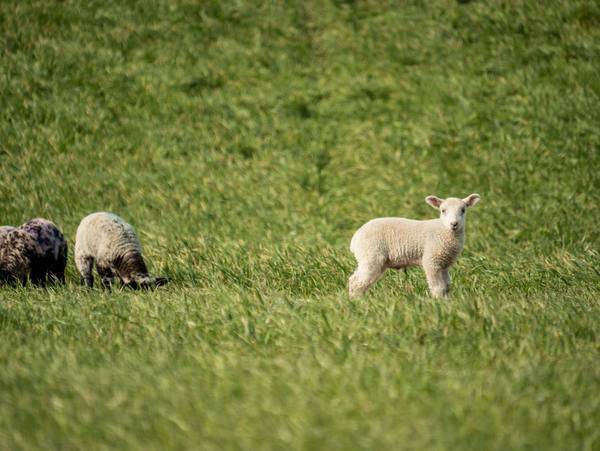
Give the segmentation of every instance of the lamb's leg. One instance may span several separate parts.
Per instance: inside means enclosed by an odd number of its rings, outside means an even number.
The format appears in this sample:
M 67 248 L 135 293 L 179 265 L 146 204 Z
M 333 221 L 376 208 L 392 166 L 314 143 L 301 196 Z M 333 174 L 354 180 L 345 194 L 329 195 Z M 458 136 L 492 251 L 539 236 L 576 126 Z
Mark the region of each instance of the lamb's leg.
M 89 288 L 93 288 L 93 273 L 92 273 L 94 261 L 93 257 L 89 256 L 84 257 L 80 256 L 76 256 L 75 259 L 76 265 L 81 275 L 82 282 Z
M 448 296 L 450 292 L 451 284 L 451 279 L 449 271 L 449 269 L 447 269 L 443 271 L 443 275 L 446 288 L 446 296 Z
M 368 289 L 372 285 L 380 278 L 384 271 L 385 267 L 380 261 L 371 261 L 367 263 L 360 263 L 357 269 L 349 279 L 349 293 L 350 297 L 357 297 L 363 295 Z
M 426 274 L 428 285 L 432 296 L 438 298 L 443 297 L 447 297 L 449 293 L 450 287 L 450 278 L 449 274 L 448 269 L 439 269 L 428 267 L 424 268 Z

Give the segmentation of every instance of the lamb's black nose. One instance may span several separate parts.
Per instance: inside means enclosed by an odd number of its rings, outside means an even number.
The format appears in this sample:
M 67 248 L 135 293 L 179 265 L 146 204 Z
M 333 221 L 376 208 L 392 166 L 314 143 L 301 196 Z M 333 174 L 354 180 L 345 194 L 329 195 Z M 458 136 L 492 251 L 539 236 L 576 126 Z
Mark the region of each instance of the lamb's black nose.
M 452 224 L 451 225 L 453 229 L 457 229 L 458 225 L 458 222 L 454 221 L 450 223 Z

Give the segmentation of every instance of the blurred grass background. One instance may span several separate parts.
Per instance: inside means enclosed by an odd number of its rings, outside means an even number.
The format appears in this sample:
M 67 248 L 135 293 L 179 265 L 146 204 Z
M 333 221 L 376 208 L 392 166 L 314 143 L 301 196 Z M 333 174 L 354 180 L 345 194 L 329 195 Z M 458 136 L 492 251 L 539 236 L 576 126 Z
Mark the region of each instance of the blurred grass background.
M 137 227 L 151 270 L 174 279 L 167 288 L 148 293 L 87 291 L 81 287 L 70 255 L 67 287 L 47 290 L 0 288 L 0 447 L 7 449 L 522 449 L 591 450 L 600 447 L 599 285 L 600 89 L 600 6 L 594 1 L 306 1 L 302 2 L 186 1 L 5 1 L 0 9 L 0 223 L 16 225 L 39 215 L 57 222 L 69 239 L 72 251 L 77 223 L 91 211 L 114 211 Z M 345 285 L 354 263 L 347 246 L 354 230 L 373 216 L 434 217 L 425 195 L 462 196 L 479 191 L 483 201 L 469 214 L 466 249 L 453 271 L 454 289 L 451 302 L 429 300 L 421 271 L 388 273 L 364 299 L 348 300 Z

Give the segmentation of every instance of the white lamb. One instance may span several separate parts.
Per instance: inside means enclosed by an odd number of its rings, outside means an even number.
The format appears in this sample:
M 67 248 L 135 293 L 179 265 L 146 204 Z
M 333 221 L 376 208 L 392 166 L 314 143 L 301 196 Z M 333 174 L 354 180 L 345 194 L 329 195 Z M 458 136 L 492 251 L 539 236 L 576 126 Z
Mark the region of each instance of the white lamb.
M 110 287 L 115 276 L 119 278 L 124 285 L 133 288 L 146 288 L 163 285 L 167 282 L 167 278 L 150 276 L 142 255 L 141 245 L 133 227 L 118 216 L 104 212 L 97 212 L 89 215 L 82 220 L 77 230 L 75 248 L 75 262 L 85 284 L 89 287 L 93 287 L 93 276 L 92 271 L 94 263 L 105 287 Z
M 377 281 L 387 268 L 399 269 L 411 266 L 422 266 L 426 275 L 431 294 L 435 297 L 447 296 L 450 289 L 450 278 L 449 269 L 456 261 L 464 246 L 466 209 L 475 205 L 480 199 L 479 194 L 472 194 L 463 199 L 455 198 L 441 199 L 435 196 L 429 196 L 425 199 L 428 204 L 440 211 L 440 218 L 431 220 L 414 220 L 402 218 L 379 218 L 371 220 L 358 229 L 351 241 L 350 248 L 358 262 L 358 268 L 349 279 L 349 295 L 355 297 L 364 294 L 369 287 Z

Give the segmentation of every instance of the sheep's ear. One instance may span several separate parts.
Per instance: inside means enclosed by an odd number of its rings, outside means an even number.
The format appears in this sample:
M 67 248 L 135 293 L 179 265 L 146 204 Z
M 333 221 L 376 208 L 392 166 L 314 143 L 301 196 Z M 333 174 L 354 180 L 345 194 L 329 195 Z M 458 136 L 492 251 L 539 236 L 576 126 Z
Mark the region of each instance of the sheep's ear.
M 466 207 L 471 207 L 475 205 L 480 199 L 480 195 L 475 193 L 474 193 L 463 199 L 463 202 L 468 206 Z
M 425 201 L 431 206 L 437 209 L 438 209 L 443 202 L 443 199 L 440 199 L 439 197 L 432 195 L 425 197 Z

